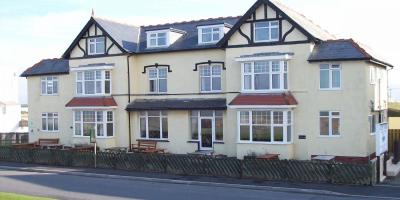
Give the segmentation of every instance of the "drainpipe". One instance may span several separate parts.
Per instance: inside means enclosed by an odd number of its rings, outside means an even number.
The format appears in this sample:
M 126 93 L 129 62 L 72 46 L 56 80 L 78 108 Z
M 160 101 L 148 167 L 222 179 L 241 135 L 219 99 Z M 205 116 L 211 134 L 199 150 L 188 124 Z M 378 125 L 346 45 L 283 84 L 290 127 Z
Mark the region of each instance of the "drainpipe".
M 129 54 L 128 53 L 127 60 L 127 69 L 128 85 L 128 105 L 131 101 L 131 95 L 130 90 L 131 85 L 130 80 L 130 65 L 129 58 L 133 55 Z M 131 132 L 131 115 L 130 111 L 126 111 L 128 112 L 128 133 L 129 147 L 129 151 L 133 150 L 132 149 Z

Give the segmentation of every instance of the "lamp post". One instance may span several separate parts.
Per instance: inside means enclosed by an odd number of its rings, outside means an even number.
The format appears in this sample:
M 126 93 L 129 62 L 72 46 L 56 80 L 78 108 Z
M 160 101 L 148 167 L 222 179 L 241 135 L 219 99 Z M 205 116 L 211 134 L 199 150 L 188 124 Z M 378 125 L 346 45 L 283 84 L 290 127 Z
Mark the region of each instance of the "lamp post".
M 90 143 L 94 144 L 94 166 L 96 169 L 97 165 L 97 145 L 95 132 L 92 128 L 92 130 L 90 130 Z

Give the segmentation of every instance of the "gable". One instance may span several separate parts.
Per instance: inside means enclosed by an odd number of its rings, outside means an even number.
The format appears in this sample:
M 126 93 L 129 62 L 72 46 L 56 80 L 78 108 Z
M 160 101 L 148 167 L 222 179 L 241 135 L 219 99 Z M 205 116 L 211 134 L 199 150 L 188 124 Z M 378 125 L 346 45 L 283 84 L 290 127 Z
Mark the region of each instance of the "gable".
M 114 34 L 120 42 L 119 44 L 114 37 L 110 35 L 110 31 L 105 29 L 102 25 L 106 26 L 107 28 L 112 30 L 112 23 L 119 25 L 121 25 L 113 22 L 111 23 L 106 23 L 109 21 L 98 19 L 92 17 L 78 35 L 63 55 L 62 58 L 68 59 L 69 58 L 78 58 L 93 57 L 88 54 L 88 40 L 92 38 L 103 37 L 105 41 L 105 45 L 104 54 L 98 55 L 99 56 L 116 55 L 128 52 L 130 48 L 135 48 L 131 41 L 125 41 L 119 38 L 120 37 L 125 35 L 122 33 L 124 30 L 119 27 L 117 27 L 120 32 Z M 133 36 L 135 31 L 130 30 L 132 34 Z M 121 47 L 125 46 L 126 48 Z
M 273 0 L 258 0 L 246 13 L 232 29 L 226 35 L 219 43 L 221 46 L 230 47 L 254 46 L 288 44 L 307 43 L 313 41 L 318 41 L 332 38 L 331 35 L 314 24 L 303 16 Z M 254 28 L 255 24 L 261 22 L 278 22 L 279 28 L 278 38 L 276 40 L 269 42 L 257 42 L 254 37 L 255 37 Z

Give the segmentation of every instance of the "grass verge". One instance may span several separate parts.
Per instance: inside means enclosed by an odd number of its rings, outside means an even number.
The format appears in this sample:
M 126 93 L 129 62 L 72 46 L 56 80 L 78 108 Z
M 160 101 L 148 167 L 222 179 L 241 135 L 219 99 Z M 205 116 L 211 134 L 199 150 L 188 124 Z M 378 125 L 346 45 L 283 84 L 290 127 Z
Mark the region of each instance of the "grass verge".
M 10 193 L 6 193 L 0 192 L 0 199 L 3 200 L 55 200 L 53 199 L 40 197 L 36 197 L 32 196 L 22 195 Z

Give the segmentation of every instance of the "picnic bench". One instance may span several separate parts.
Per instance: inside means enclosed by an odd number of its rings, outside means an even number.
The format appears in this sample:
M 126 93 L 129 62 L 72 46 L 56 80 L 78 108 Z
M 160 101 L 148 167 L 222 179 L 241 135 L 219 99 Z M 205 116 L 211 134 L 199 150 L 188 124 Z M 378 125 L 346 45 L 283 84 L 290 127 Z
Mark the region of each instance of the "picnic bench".
M 151 140 L 138 140 L 138 144 L 132 144 L 132 151 L 138 153 L 165 153 L 165 149 L 158 149 L 157 146 L 157 141 Z
M 279 155 L 281 154 L 264 154 L 266 155 L 258 156 L 257 159 L 270 160 L 279 160 Z

